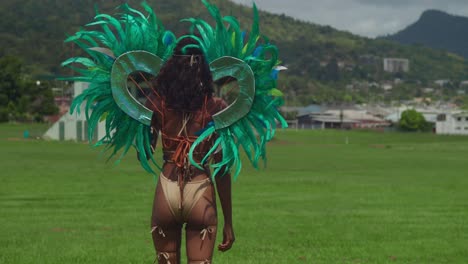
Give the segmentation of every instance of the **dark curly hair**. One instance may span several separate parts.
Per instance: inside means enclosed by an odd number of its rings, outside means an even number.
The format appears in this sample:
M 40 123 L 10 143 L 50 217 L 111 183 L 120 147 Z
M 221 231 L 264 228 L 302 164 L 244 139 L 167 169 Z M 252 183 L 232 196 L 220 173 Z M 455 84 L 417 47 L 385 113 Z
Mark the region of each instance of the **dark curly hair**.
M 172 56 L 162 67 L 154 82 L 155 87 L 169 108 L 179 111 L 195 111 L 201 108 L 204 102 L 205 98 L 211 98 L 214 92 L 212 76 L 209 65 L 201 49 L 189 45 L 198 45 L 197 41 L 189 37 L 179 40 L 175 48 Z

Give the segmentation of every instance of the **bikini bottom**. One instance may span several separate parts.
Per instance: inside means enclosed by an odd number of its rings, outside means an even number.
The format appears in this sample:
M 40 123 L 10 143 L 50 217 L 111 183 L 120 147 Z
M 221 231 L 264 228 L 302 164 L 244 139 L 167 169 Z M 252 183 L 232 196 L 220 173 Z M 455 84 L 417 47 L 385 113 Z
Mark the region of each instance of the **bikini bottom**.
M 178 181 L 172 181 L 167 178 L 161 173 L 160 177 L 160 181 L 163 193 L 168 203 L 170 209 L 177 222 L 183 223 L 187 222 L 190 213 L 192 209 L 198 201 L 203 195 L 208 187 L 212 184 L 209 178 L 197 181 L 190 181 L 185 183 L 183 190 L 183 194 L 182 196 Z M 183 196 L 183 200 L 181 200 Z

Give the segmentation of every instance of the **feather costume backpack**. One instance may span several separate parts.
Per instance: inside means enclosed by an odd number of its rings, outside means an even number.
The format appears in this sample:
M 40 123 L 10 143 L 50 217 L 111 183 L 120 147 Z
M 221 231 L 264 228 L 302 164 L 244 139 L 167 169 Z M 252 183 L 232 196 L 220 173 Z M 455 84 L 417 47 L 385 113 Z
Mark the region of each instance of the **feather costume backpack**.
M 144 80 L 146 74 L 156 76 L 164 62 L 170 57 L 177 40 L 172 32 L 165 30 L 153 11 L 147 4 L 143 3 L 147 16 L 125 4 L 120 7 L 123 12 L 118 18 L 105 14 L 97 14 L 94 22 L 86 26 L 100 27 L 100 30 L 82 30 L 67 39 L 66 42 L 73 42 L 85 51 L 89 57 L 77 57 L 68 59 L 62 65 L 73 69 L 80 75 L 63 79 L 67 80 L 88 82 L 90 87 L 73 100 L 70 112 L 79 111 L 80 105 L 85 104 L 85 114 L 88 121 L 88 132 L 90 143 L 99 122 L 105 122 L 105 136 L 97 140 L 96 146 L 105 145 L 105 150 L 112 150 L 110 158 L 120 153 L 119 160 L 133 147 L 138 151 L 141 165 L 146 171 L 155 174 L 151 164 L 161 170 L 157 162 L 151 154 L 151 124 L 152 112 L 136 100 L 128 91 L 127 82 L 132 73 L 139 72 Z M 257 9 L 254 4 L 254 20 L 251 31 L 247 34 L 241 30 L 238 20 L 231 16 L 222 17 L 217 7 L 205 0 L 201 0 L 215 21 L 215 28 L 202 19 L 190 18 L 182 20 L 191 24 L 190 33 L 180 38 L 194 38 L 198 44 L 188 45 L 187 48 L 196 47 L 203 51 L 209 63 L 215 81 L 230 76 L 237 80 L 239 88 L 239 95 L 231 105 L 213 116 L 213 121 L 200 131 L 198 139 L 192 144 L 189 154 L 189 160 L 195 166 L 201 168 L 201 164 L 196 163 L 193 158 L 194 149 L 203 141 L 215 134 L 217 139 L 202 161 L 202 165 L 218 148 L 222 150 L 222 161 L 211 165 L 214 171 L 213 176 L 222 175 L 235 166 L 235 179 L 242 168 L 240 149 L 244 151 L 253 166 L 257 168 L 260 159 L 266 160 L 266 143 L 273 138 L 278 122 L 282 128 L 287 127 L 286 122 L 277 109 L 282 103 L 282 93 L 276 88 L 278 72 L 285 68 L 279 65 L 277 48 L 264 37 L 264 43 L 260 45 L 259 18 Z M 81 64 L 81 68 L 74 65 Z

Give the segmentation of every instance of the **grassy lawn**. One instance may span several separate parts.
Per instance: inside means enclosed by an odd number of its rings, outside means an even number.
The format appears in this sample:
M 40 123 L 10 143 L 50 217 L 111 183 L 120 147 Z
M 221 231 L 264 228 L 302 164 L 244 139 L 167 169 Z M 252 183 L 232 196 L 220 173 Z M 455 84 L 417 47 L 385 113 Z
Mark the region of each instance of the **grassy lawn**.
M 276 138 L 269 146 L 268 167 L 257 172 L 244 163 L 244 170 L 233 186 L 233 205 L 236 242 L 232 250 L 225 253 L 215 252 L 214 263 L 468 263 L 468 138 L 415 134 L 325 131 L 279 131 Z M 21 140 L 24 130 L 29 130 L 33 138 L 44 130 L 45 126 L 15 125 L 0 125 L 0 264 L 123 263 L 152 263 L 154 258 L 149 225 L 155 180 L 139 167 L 132 154 L 117 165 L 105 162 L 99 151 L 85 144 L 69 142 L 47 142 L 39 140 Z

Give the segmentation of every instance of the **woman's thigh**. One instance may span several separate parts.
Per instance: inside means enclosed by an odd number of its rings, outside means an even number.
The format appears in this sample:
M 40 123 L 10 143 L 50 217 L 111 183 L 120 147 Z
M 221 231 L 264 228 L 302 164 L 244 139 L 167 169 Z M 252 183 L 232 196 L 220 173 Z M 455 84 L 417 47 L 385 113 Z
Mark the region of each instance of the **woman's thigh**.
M 154 244 L 156 251 L 161 252 L 178 252 L 180 251 L 182 223 L 177 222 L 170 208 L 159 181 L 155 193 L 152 215 L 151 224 L 151 230 Z
M 217 220 L 217 214 L 215 194 L 215 190 L 213 185 L 210 185 L 205 191 L 203 195 L 197 202 L 192 209 L 187 220 L 186 231 L 186 241 L 187 255 L 189 262 L 202 261 L 210 260 L 211 261 L 216 238 Z

